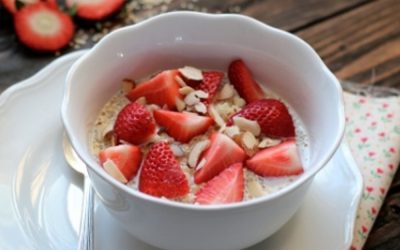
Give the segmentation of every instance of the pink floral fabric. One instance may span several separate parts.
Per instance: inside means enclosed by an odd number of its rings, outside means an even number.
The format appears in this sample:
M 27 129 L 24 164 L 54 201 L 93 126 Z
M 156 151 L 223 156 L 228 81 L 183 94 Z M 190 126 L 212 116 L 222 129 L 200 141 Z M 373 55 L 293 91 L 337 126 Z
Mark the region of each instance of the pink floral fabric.
M 363 192 L 359 206 L 354 231 L 354 236 L 351 250 L 361 250 L 373 225 L 398 166 L 400 159 L 400 97 L 374 98 L 344 93 L 345 108 L 347 125 L 345 137 L 363 176 L 364 186 Z

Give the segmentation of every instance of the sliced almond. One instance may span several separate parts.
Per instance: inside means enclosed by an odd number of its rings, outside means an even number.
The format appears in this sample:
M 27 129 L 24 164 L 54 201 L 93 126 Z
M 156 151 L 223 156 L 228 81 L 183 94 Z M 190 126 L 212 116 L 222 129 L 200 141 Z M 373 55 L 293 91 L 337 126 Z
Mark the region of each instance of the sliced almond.
M 225 100 L 230 98 L 233 97 L 234 93 L 234 90 L 232 85 L 228 84 L 224 84 L 224 85 L 218 95 L 217 99 L 220 100 Z
M 183 111 L 186 107 L 186 103 L 180 99 L 178 99 L 180 98 L 176 99 L 176 107 L 179 112 Z
M 243 117 L 238 116 L 234 116 L 236 117 L 233 117 L 233 123 L 237 126 L 243 131 L 247 131 L 251 132 L 254 136 L 256 136 L 260 135 L 261 131 L 261 129 L 259 125 L 256 121 L 249 120 Z
M 215 107 L 212 103 L 209 107 L 209 113 L 210 115 L 214 120 L 218 126 L 222 128 L 223 127 L 225 126 L 225 122 L 223 118 L 220 115 L 215 108 Z
M 233 103 L 237 106 L 241 108 L 242 107 L 246 105 L 246 104 L 245 100 L 240 97 L 236 96 L 235 96 L 233 100 Z
M 111 160 L 106 160 L 108 161 L 104 162 L 103 167 L 105 171 L 117 180 L 123 183 L 127 183 L 128 181 L 124 175 L 121 172 L 115 163 Z
M 204 167 L 207 161 L 206 159 L 202 159 L 196 167 L 195 169 L 196 171 Z
M 207 99 L 209 96 L 210 95 L 206 92 L 201 90 L 197 90 L 193 92 L 196 97 L 200 99 Z
M 240 134 L 240 130 L 239 127 L 238 127 L 234 125 L 232 126 L 226 127 L 224 131 L 225 134 L 231 138 L 233 138 L 235 136 Z
M 251 197 L 256 198 L 264 195 L 264 191 L 260 183 L 255 180 L 253 180 L 249 182 L 247 186 L 248 187 L 248 191 Z
M 147 105 L 147 107 L 148 111 L 152 113 L 153 111 L 161 108 L 161 107 L 155 104 L 149 104 L 151 105 Z
M 207 112 L 207 108 L 205 104 L 201 102 L 197 103 L 194 107 L 195 111 L 201 114 L 206 114 Z
M 135 101 L 138 103 L 142 105 L 146 105 L 147 103 L 146 97 L 143 96 L 139 98 Z
M 192 106 L 200 102 L 200 98 L 197 97 L 195 93 L 197 91 L 194 91 L 185 96 L 184 101 L 188 106 Z
M 186 78 L 190 80 L 200 81 L 203 80 L 203 75 L 201 70 L 194 67 L 188 66 L 186 66 L 177 70 Z
M 282 141 L 278 139 L 264 138 L 258 145 L 259 148 L 264 148 L 273 146 L 277 145 Z
M 184 152 L 180 146 L 181 145 L 175 144 L 171 144 L 170 146 L 171 150 L 175 156 L 180 157 L 184 156 L 185 153 Z
M 175 75 L 175 79 L 181 87 L 184 87 L 188 85 L 185 83 L 185 82 L 181 77 L 177 75 L 176 77 Z
M 242 134 L 242 140 L 243 146 L 244 146 L 248 149 L 253 150 L 259 143 L 256 137 L 250 132 L 247 131 Z
M 188 165 L 193 168 L 197 165 L 198 160 L 202 152 L 209 146 L 210 142 L 209 140 L 202 140 L 204 141 L 197 142 L 193 147 L 189 155 L 188 160 Z
M 195 91 L 192 87 L 188 86 L 183 86 L 185 87 L 181 87 L 179 90 L 179 93 L 185 96 L 194 91 Z
M 130 79 L 123 79 L 122 82 L 122 90 L 124 94 L 125 94 L 129 93 L 132 89 L 136 87 L 136 85 L 134 81 Z

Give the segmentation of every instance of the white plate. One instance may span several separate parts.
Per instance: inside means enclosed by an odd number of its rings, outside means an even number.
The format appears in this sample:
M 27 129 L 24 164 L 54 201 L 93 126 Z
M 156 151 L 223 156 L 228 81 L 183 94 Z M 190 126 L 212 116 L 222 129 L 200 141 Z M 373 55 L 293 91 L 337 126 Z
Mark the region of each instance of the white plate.
M 68 167 L 63 158 L 62 143 L 63 130 L 59 112 L 63 93 L 64 79 L 69 68 L 84 52 L 73 53 L 56 60 L 34 76 L 6 90 L 0 97 L 0 249 L 75 249 L 77 244 L 77 234 L 79 222 L 82 193 L 82 178 Z M 352 231 L 362 187 L 362 178 L 346 146 L 342 146 L 331 162 L 316 176 L 303 205 L 287 225 L 270 238 L 249 249 L 298 250 L 324 250 L 348 249 L 352 238 Z M 153 248 L 133 238 L 116 224 L 101 205 L 97 204 L 95 214 L 95 229 L 96 249 L 135 249 L 153 249 Z

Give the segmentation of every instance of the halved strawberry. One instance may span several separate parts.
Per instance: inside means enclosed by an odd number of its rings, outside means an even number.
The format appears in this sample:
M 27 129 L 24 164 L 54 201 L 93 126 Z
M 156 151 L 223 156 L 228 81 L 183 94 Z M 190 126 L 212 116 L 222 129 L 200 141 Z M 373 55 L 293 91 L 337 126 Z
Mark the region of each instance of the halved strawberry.
M 17 8 L 17 3 L 23 5 L 23 6 L 35 3 L 41 2 L 45 2 L 49 4 L 51 6 L 57 8 L 58 6 L 56 0 L 1 0 L 1 1 L 6 9 L 11 13 L 16 13 L 19 8 Z
M 214 71 L 207 71 L 203 72 L 203 79 L 201 83 L 196 87 L 196 89 L 201 90 L 207 93 L 208 93 L 208 98 L 203 101 L 206 105 L 212 102 L 217 92 L 222 80 L 224 76 L 224 72 Z
M 208 181 L 232 164 L 245 161 L 246 155 L 242 148 L 235 143 L 231 138 L 221 133 L 216 132 L 210 135 L 210 139 L 211 143 L 207 150 L 203 153 L 199 161 L 200 162 L 205 160 L 204 166 L 197 170 L 194 175 L 194 180 L 196 184 L 202 183 Z
M 139 178 L 139 190 L 147 194 L 158 197 L 175 198 L 181 197 L 189 193 L 189 185 L 186 177 L 169 146 L 166 142 L 158 142 L 153 144 L 144 160 L 141 172 Z
M 267 148 L 257 153 L 250 159 L 246 161 L 247 168 L 251 170 L 257 174 L 263 176 L 281 176 L 296 175 L 300 174 L 304 172 L 300 158 L 295 141 L 296 140 L 291 139 L 283 142 L 275 146 Z
M 222 171 L 221 173 L 213 178 L 209 181 L 196 193 L 196 197 L 194 202 L 203 205 L 221 204 L 225 204 L 243 201 L 244 188 L 243 163 L 235 163 Z
M 74 25 L 70 16 L 53 7 L 49 3 L 40 2 L 28 5 L 27 5 L 15 14 L 14 22 L 16 34 L 21 42 L 32 49 L 40 51 L 49 51 L 53 52 L 61 49 L 67 45 L 74 35 Z
M 145 97 L 148 103 L 158 104 L 159 106 L 167 105 L 169 109 L 175 109 L 177 100 L 182 98 L 179 92 L 180 86 L 175 77 L 179 74 L 178 70 L 167 70 L 158 74 L 149 80 L 145 82 L 139 84 L 134 88 L 127 94 L 127 98 L 133 101 L 143 96 Z
M 107 172 L 116 179 L 122 182 L 122 183 L 126 183 L 133 179 L 137 173 L 140 165 L 142 156 L 139 147 L 133 145 L 121 144 L 122 145 L 113 146 L 100 151 L 99 155 L 99 159 L 100 163 Z
M 155 134 L 156 130 L 155 122 L 150 113 L 144 106 L 138 103 L 134 102 L 126 105 L 119 113 L 114 124 L 113 130 L 119 142 L 124 141 L 134 144 L 141 144 L 149 140 Z
M 124 5 L 124 0 L 98 0 L 94 1 L 88 0 L 66 0 L 66 5 L 70 8 L 76 8 L 76 15 L 84 19 L 96 21 L 101 20 L 105 18 L 118 11 Z
M 234 86 L 238 92 L 241 97 L 244 98 L 247 103 L 250 103 L 257 100 L 264 98 L 264 93 L 260 86 L 253 78 L 252 74 L 246 65 L 242 60 L 239 59 L 234 61 L 229 65 L 228 72 L 228 77 L 230 81 Z
M 295 130 L 292 118 L 286 106 L 281 101 L 274 99 L 262 99 L 253 102 L 245 106 L 238 112 L 228 119 L 227 124 L 228 126 L 233 124 L 233 117 L 239 116 L 250 120 L 257 121 L 260 126 L 262 132 L 267 136 L 276 138 L 285 137 L 291 137 L 295 136 Z
M 185 143 L 191 140 L 195 136 L 205 133 L 208 129 L 214 122 L 213 119 L 207 116 L 201 116 L 194 113 L 186 112 L 177 112 L 158 109 L 153 112 L 156 123 L 162 127 L 164 127 L 167 133 L 178 141 Z

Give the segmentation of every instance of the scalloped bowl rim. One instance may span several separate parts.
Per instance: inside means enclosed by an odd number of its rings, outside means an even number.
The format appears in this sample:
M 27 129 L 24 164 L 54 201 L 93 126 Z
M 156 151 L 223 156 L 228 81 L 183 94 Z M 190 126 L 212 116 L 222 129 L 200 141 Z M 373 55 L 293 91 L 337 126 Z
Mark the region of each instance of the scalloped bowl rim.
M 141 192 L 119 182 L 102 170 L 99 164 L 82 152 L 80 144 L 71 132 L 72 130 L 68 118 L 67 112 L 69 100 L 69 91 L 68 87 L 72 77 L 81 64 L 88 63 L 94 55 L 101 52 L 103 47 L 117 39 L 120 34 L 126 33 L 137 32 L 137 30 L 147 26 L 149 28 L 166 18 L 173 16 L 187 16 L 212 20 L 217 22 L 221 20 L 237 19 L 242 21 L 248 25 L 258 27 L 259 32 L 269 32 L 287 39 L 293 40 L 293 43 L 300 43 L 308 53 L 309 57 L 316 61 L 324 72 L 334 84 L 338 94 L 343 91 L 339 82 L 311 46 L 301 39 L 294 35 L 282 30 L 277 29 L 250 17 L 238 14 L 209 14 L 185 11 L 177 11 L 159 15 L 138 23 L 134 25 L 121 28 L 112 32 L 106 36 L 98 43 L 78 60 L 73 65 L 68 72 L 66 80 L 66 89 L 62 105 L 62 119 L 64 126 L 73 146 L 77 153 L 97 175 L 112 185 L 124 191 L 129 194 L 148 201 L 160 204 L 160 205 L 193 210 L 227 210 L 250 206 L 261 203 L 268 202 L 293 191 L 300 186 L 314 177 L 327 163 L 335 153 L 339 146 L 343 137 L 345 124 L 343 98 L 338 98 L 338 112 L 340 119 L 338 126 L 338 133 L 329 150 L 330 153 L 321 158 L 313 168 L 304 172 L 299 178 L 288 186 L 271 194 L 249 200 L 236 203 L 219 205 L 209 205 L 205 206 L 193 204 L 188 204 L 159 198 L 148 195 Z

